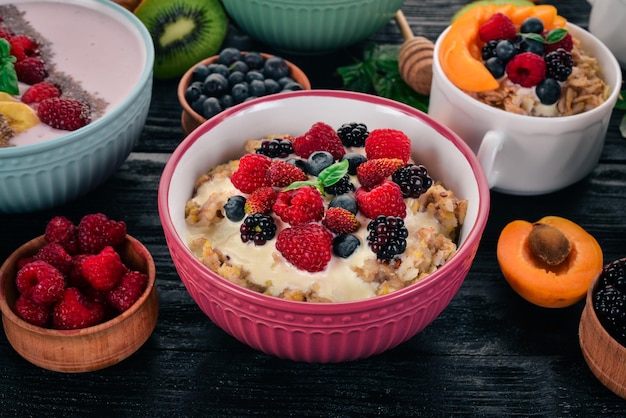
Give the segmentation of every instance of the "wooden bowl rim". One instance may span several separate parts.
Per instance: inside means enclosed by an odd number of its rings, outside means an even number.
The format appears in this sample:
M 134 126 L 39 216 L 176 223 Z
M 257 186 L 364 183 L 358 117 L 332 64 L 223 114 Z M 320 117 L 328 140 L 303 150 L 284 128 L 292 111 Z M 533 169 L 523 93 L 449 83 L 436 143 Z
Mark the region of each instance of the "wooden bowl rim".
M 151 254 L 141 242 L 127 233 L 125 237 L 125 242 L 141 250 L 142 256 L 146 259 L 148 282 L 144 291 L 137 301 L 127 310 L 106 321 L 96 325 L 84 328 L 72 330 L 59 330 L 41 327 L 29 323 L 18 316 L 9 305 L 4 290 L 5 280 L 14 280 L 15 277 L 8 274 L 8 270 L 22 257 L 34 254 L 41 247 L 46 244 L 45 236 L 41 235 L 32 239 L 16 249 L 5 261 L 0 268 L 0 310 L 3 316 L 20 327 L 32 333 L 54 337 L 82 337 L 99 333 L 107 330 L 126 320 L 134 315 L 148 299 L 151 292 L 156 285 L 156 268 Z

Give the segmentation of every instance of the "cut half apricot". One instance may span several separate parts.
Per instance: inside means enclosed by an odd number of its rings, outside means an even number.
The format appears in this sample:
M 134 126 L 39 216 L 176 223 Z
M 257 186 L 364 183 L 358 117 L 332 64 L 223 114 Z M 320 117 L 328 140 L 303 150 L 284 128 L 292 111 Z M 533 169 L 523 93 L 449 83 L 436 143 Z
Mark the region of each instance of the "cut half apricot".
M 531 303 L 545 308 L 558 308 L 570 306 L 582 300 L 595 277 L 603 270 L 603 252 L 596 239 L 577 224 L 567 219 L 556 216 L 547 216 L 534 223 L 522 220 L 512 221 L 502 230 L 497 244 L 497 257 L 500 268 L 505 278 L 514 291 Z M 537 226 L 548 226 L 554 228 L 544 228 L 551 232 L 541 245 L 531 245 L 531 235 Z M 557 257 L 562 250 L 562 241 L 553 238 L 555 228 L 569 243 L 570 247 L 563 257 Z M 553 251 L 557 256 L 550 254 L 537 254 L 538 251 L 547 252 Z M 552 259 L 560 261 L 556 264 L 545 261 Z M 555 241 L 553 246 L 545 245 Z

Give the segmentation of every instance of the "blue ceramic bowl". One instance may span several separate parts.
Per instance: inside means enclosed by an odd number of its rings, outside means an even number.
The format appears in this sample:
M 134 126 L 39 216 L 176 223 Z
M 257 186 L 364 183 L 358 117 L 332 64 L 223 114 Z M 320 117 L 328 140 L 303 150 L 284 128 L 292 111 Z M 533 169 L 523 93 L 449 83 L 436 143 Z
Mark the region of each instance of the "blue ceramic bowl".
M 84 89 L 106 100 L 108 104 L 103 116 L 84 127 L 51 139 L 0 149 L 0 213 L 20 213 L 47 209 L 70 201 L 98 186 L 114 173 L 126 159 L 137 142 L 146 120 L 150 103 L 153 75 L 154 49 L 151 38 L 145 27 L 132 13 L 108 0 L 82 0 L 78 2 L 61 2 L 53 0 L 23 0 L 17 3 L 12 0 L 0 0 L 0 5 L 15 4 L 25 17 L 52 45 L 54 53 L 53 61 L 57 69 L 79 80 Z M 106 43 L 114 42 L 115 58 L 107 60 Z M 80 51 L 80 57 L 76 60 L 64 51 Z M 96 64 L 93 69 L 85 70 L 91 62 Z M 114 30 L 115 36 L 106 33 L 107 28 Z M 64 28 L 75 32 L 65 34 Z M 46 27 L 46 21 L 56 23 Z M 116 85 L 113 89 L 107 81 Z
M 319 54 L 329 52 L 363 41 L 381 28 L 392 19 L 395 13 L 402 5 L 405 0 L 229 0 L 223 0 L 222 2 L 228 14 L 245 33 L 283 52 L 294 54 Z

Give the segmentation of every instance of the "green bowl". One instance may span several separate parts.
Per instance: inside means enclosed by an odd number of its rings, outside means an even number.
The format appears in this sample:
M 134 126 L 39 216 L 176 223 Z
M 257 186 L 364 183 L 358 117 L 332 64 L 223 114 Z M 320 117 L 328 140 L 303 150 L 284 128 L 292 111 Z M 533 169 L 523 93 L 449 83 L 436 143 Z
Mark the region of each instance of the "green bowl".
M 285 53 L 305 55 L 331 52 L 364 40 L 376 32 L 392 19 L 395 13 L 402 5 L 405 0 L 228 0 L 222 0 L 223 4 L 231 19 L 248 35 Z

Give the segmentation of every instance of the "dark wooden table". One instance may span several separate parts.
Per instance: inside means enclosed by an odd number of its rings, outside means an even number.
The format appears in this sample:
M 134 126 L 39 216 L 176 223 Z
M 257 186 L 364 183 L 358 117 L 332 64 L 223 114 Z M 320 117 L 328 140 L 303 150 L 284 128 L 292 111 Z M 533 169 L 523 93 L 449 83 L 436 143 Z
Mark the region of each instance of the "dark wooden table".
M 101 371 L 81 374 L 63 374 L 40 369 L 18 356 L 0 332 L 0 416 L 85 416 L 106 414 L 112 416 L 429 416 L 579 416 L 624 415 L 626 402 L 609 391 L 592 375 L 582 356 L 578 341 L 578 324 L 584 302 L 565 309 L 542 309 L 525 302 L 510 289 L 498 267 L 495 251 L 497 238 L 504 225 L 514 219 L 536 220 L 545 215 L 561 215 L 578 223 L 599 240 L 607 261 L 626 256 L 626 144 L 617 127 L 624 112 L 614 111 L 600 164 L 585 180 L 557 193 L 535 197 L 518 197 L 492 193 L 491 215 L 474 264 L 464 284 L 447 309 L 421 333 L 395 349 L 369 359 L 329 365 L 295 363 L 271 357 L 247 347 L 219 329 L 200 310 L 183 287 L 170 258 L 157 212 L 157 188 L 163 165 L 183 137 L 176 93 L 177 80 L 155 82 L 151 109 L 140 143 L 116 174 L 96 190 L 64 206 L 36 213 L 0 216 L 0 259 L 5 259 L 17 246 L 42 232 L 47 221 L 58 213 L 77 220 L 86 213 L 100 212 L 127 222 L 129 232 L 144 242 L 156 259 L 160 312 L 156 329 L 146 344 L 125 361 Z M 403 10 L 415 34 L 435 39 L 464 0 L 406 0 Z M 308 72 L 314 88 L 341 88 L 342 82 L 334 70 L 360 57 L 361 44 L 333 54 L 315 57 L 287 57 Z M 585 0 L 551 1 L 570 22 L 587 27 L 590 7 Z M 398 44 L 404 40 L 393 20 L 370 40 Z M 231 44 L 251 46 L 244 37 L 229 37 Z

